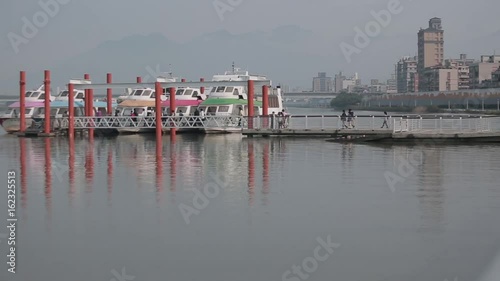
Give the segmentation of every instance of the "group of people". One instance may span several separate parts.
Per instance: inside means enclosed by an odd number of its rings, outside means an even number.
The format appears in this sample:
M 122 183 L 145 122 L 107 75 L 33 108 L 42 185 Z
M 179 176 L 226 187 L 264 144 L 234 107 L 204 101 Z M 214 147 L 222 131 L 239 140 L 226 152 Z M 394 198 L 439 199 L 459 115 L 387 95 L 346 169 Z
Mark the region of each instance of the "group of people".
M 353 109 L 348 109 L 348 113 L 346 114 L 345 110 L 342 110 L 341 118 L 342 124 L 342 128 L 350 129 L 355 128 L 354 122 L 355 118 L 354 113 L 352 110 Z M 384 117 L 383 122 L 381 128 L 385 128 L 383 127 L 389 128 L 388 124 L 389 118 L 388 114 L 385 110 L 384 113 Z

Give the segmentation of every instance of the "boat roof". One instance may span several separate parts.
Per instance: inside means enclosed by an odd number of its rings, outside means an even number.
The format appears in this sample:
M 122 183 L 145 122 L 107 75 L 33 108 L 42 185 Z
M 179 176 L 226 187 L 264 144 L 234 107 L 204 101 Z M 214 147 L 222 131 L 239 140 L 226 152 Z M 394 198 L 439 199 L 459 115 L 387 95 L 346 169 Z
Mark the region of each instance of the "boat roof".
M 155 107 L 156 105 L 154 100 L 125 100 L 118 105 L 121 107 Z M 175 102 L 176 106 L 196 106 L 200 105 L 203 101 L 199 100 L 176 100 Z M 162 107 L 170 107 L 170 100 L 166 100 L 161 103 Z
M 232 104 L 241 105 L 248 105 L 248 100 L 239 99 L 231 98 L 219 98 L 215 97 L 211 98 L 209 96 L 209 98 L 201 103 L 201 105 L 228 105 Z M 262 102 L 260 101 L 254 101 L 254 105 L 257 106 L 262 106 Z
M 44 102 L 42 101 L 25 101 L 25 107 L 42 107 L 44 106 Z M 20 106 L 20 102 L 18 101 L 9 105 L 9 108 L 19 108 Z
M 44 107 L 44 102 L 42 101 L 25 101 L 25 107 Z M 55 100 L 50 102 L 50 107 L 68 107 L 68 101 L 63 101 Z M 106 102 L 98 101 L 94 101 L 93 104 L 94 107 L 106 107 L 107 103 Z M 20 106 L 20 101 L 12 103 L 9 107 L 10 108 L 19 108 Z M 75 101 L 74 104 L 75 107 L 84 107 L 84 102 L 80 101 Z M 115 107 L 117 103 L 113 103 L 112 106 Z

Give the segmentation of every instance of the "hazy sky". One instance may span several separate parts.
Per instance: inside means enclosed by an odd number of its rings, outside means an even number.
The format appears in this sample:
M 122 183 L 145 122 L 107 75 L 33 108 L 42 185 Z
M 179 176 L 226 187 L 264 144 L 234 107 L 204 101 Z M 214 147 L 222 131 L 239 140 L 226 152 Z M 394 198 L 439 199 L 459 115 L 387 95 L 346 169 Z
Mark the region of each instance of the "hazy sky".
M 222 21 L 214 7 L 214 0 L 145 0 L 139 1 L 121 0 L 1 0 L 0 5 L 0 75 L 4 77 L 15 75 L 21 69 L 42 69 L 89 50 L 108 40 L 117 40 L 129 35 L 160 32 L 172 40 L 184 42 L 203 34 L 223 29 L 236 33 L 256 31 L 267 31 L 283 25 L 296 25 L 313 32 L 315 40 L 304 42 L 304 53 L 321 54 L 334 58 L 343 57 L 339 46 L 341 42 L 353 44 L 355 26 L 363 28 L 373 18 L 370 12 L 387 9 L 388 3 L 398 0 L 310 0 L 216 0 L 219 6 L 235 4 L 231 11 L 225 11 Z M 500 55 L 500 1 L 496 0 L 400 0 L 401 13 L 392 15 L 390 23 L 358 54 L 353 55 L 350 64 L 344 59 L 335 61 L 334 65 L 328 60 L 311 73 L 311 78 L 319 71 L 326 71 L 331 75 L 340 70 L 347 72 L 358 71 L 366 84 L 370 78 L 388 79 L 395 63 L 400 56 L 416 54 L 416 34 L 419 27 L 426 27 L 431 17 L 442 17 L 445 31 L 445 57 L 454 57 L 461 53 L 468 53 L 471 57 L 492 53 L 495 48 Z M 36 31 L 34 36 L 18 46 L 20 52 L 16 54 L 8 36 L 12 32 L 22 37 L 23 16 L 33 23 L 33 18 L 36 14 L 43 25 L 42 7 L 40 3 L 59 1 L 59 10 L 53 17 L 49 16 L 45 26 Z

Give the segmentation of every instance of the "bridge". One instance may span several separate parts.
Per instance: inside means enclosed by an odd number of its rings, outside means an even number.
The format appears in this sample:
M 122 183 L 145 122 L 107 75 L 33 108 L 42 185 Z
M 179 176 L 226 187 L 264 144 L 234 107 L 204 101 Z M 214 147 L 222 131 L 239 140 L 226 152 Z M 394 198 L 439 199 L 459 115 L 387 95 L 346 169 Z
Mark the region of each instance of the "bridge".
M 288 92 L 283 94 L 283 97 L 286 99 L 290 98 L 295 99 L 314 99 L 312 98 L 321 99 L 331 99 L 335 98 L 338 94 L 339 93 L 327 92 L 328 93 L 322 92 Z

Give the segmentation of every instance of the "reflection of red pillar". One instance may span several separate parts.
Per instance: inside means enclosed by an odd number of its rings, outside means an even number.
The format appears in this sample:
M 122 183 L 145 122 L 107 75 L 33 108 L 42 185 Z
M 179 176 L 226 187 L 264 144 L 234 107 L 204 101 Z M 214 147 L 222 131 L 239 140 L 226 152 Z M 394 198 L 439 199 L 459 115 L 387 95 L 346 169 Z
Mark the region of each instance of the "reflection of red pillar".
M 176 141 L 176 135 L 171 133 L 170 138 L 170 177 L 171 175 L 170 191 L 175 192 L 176 190 L 176 149 L 175 145 Z
M 45 78 L 44 79 L 44 85 L 45 99 L 44 104 L 45 112 L 44 117 L 45 115 L 45 122 L 44 131 L 45 135 L 50 133 L 50 105 L 50 92 L 51 94 L 50 87 L 50 71 L 45 69 L 44 74 Z
M 107 90 L 107 114 L 108 116 L 112 116 L 113 115 L 112 108 L 112 90 L 113 89 L 109 88 Z M 112 83 L 112 75 L 111 73 L 107 73 L 107 83 L 110 84 Z
M 85 176 L 87 185 L 86 192 L 90 193 L 92 192 L 93 178 L 94 174 L 94 170 L 93 147 L 93 141 L 89 141 L 87 148 L 85 160 Z
M 172 116 L 175 116 L 176 105 L 175 100 L 176 102 L 175 98 L 176 88 L 169 88 L 170 94 L 170 111 Z M 175 128 L 171 128 L 170 131 L 170 135 L 174 135 L 176 134 L 176 130 Z
M 264 194 L 268 194 L 269 192 L 269 142 L 267 142 L 264 144 L 263 151 L 263 192 Z
M 160 201 L 160 196 L 163 190 L 163 159 L 163 143 L 161 135 L 157 135 L 156 138 L 156 199 L 158 204 Z
M 52 177 L 51 179 L 52 174 L 51 155 L 51 142 L 50 144 L 51 139 L 46 137 L 45 142 L 45 191 L 46 205 L 46 209 L 49 220 L 50 220 L 51 210 L 51 185 Z
M 113 159 L 112 150 L 110 146 L 108 147 L 107 164 L 107 181 L 108 199 L 108 203 L 112 202 L 111 201 L 111 198 L 113 186 Z
M 69 173 L 69 193 L 70 205 L 72 205 L 72 201 L 74 197 L 75 193 L 75 142 L 74 138 L 70 137 L 69 140 L 69 157 L 68 161 Z
M 25 96 L 26 88 L 25 90 L 26 84 L 26 75 L 25 71 L 21 71 L 20 74 L 20 132 L 24 132 L 26 130 L 25 111 Z
M 21 205 L 22 209 L 26 209 L 27 197 L 27 183 L 26 176 L 27 178 L 26 167 L 26 139 L 24 138 L 19 138 L 20 144 L 20 160 L 21 182 Z
M 248 106 L 248 127 L 249 129 L 253 129 L 253 125 L 254 107 L 254 81 L 252 80 L 248 80 L 247 92 Z
M 248 187 L 249 199 L 249 203 L 252 207 L 254 198 L 253 199 L 254 194 L 255 174 L 255 165 L 254 148 L 253 143 L 249 141 L 248 144 Z

